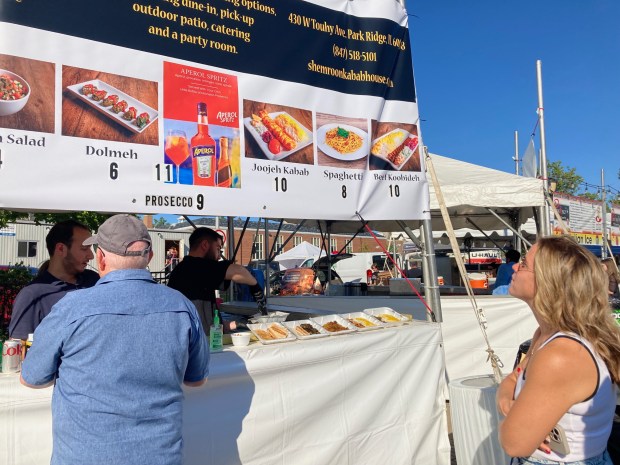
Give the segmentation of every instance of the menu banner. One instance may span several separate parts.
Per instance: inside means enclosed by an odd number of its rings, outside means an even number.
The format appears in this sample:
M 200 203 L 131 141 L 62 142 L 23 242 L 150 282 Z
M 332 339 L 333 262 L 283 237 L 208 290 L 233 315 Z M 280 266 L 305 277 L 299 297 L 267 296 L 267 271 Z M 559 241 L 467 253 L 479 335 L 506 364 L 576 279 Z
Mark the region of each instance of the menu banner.
M 602 245 L 603 241 L 602 234 L 603 216 L 602 202 L 568 195 L 560 193 L 553 193 L 553 200 L 554 204 L 566 226 L 568 227 L 572 236 L 576 239 L 578 243 L 586 245 Z M 551 222 L 554 235 L 563 233 L 561 226 L 554 217 Z
M 0 209 L 67 210 L 326 219 L 357 219 L 357 212 L 367 219 L 428 219 L 428 188 L 421 155 L 421 140 L 406 13 L 398 2 L 387 0 L 380 8 L 374 0 L 339 1 L 227 0 L 159 0 L 60 1 L 3 0 L 0 17 Z

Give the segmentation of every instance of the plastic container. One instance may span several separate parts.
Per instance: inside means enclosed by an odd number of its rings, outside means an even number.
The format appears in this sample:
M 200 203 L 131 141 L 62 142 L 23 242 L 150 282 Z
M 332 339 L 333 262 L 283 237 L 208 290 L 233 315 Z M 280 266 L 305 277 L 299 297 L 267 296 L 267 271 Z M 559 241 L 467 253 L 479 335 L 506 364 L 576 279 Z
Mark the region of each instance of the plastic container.
M 242 332 L 238 333 L 232 333 L 231 335 L 231 339 L 234 346 L 242 347 L 245 346 L 249 345 L 251 333 L 249 332 Z
M 483 273 L 469 273 L 468 276 L 472 288 L 479 289 L 488 289 L 488 277 Z
M 215 312 L 213 324 L 210 329 L 209 342 L 209 347 L 211 352 L 221 351 L 223 347 L 223 326 L 220 324 L 219 311 L 215 309 Z

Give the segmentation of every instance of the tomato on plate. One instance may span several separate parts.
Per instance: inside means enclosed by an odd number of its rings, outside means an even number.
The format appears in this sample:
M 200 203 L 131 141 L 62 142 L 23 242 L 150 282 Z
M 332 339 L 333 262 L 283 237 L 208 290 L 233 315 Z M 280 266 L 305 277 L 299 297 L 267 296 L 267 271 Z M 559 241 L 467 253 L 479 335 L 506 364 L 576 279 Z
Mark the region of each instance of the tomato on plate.
M 281 145 L 279 141 L 274 138 L 269 141 L 268 146 L 270 152 L 274 154 L 277 154 L 281 152 Z

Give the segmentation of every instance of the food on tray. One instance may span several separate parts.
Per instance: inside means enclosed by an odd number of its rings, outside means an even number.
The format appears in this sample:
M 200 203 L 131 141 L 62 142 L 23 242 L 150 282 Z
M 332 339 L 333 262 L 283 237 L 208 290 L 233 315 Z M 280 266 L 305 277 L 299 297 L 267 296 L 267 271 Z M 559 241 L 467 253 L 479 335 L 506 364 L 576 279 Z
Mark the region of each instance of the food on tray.
M 123 117 L 123 119 L 130 121 L 137 117 L 137 111 L 135 107 L 129 107 L 124 113 L 122 117 Z
M 358 134 L 340 127 L 336 127 L 326 132 L 325 143 L 341 154 L 347 154 L 352 153 L 361 148 L 363 144 L 363 140 Z
M 264 340 L 271 340 L 284 339 L 288 337 L 288 332 L 283 326 L 273 323 L 265 329 L 258 329 L 254 330 L 255 334 L 260 338 Z
M 144 112 L 143 111 L 136 119 L 135 123 L 138 127 L 142 129 L 143 128 L 147 125 L 149 124 L 150 120 L 148 113 Z
M 262 123 L 281 144 L 284 149 L 288 151 L 293 149 L 297 146 L 297 142 L 284 131 L 269 115 L 265 110 L 261 110 L 258 115 L 261 119 Z
M 335 321 L 330 321 L 330 322 L 323 324 L 323 328 L 330 332 L 335 332 L 344 331 L 348 329 L 337 322 Z
M 275 338 L 268 332 L 270 331 L 266 330 L 256 329 L 255 332 L 258 337 L 264 340 L 272 340 Z
M 294 328 L 298 335 L 303 336 L 308 336 L 318 334 L 320 334 L 319 330 L 318 330 L 310 324 L 306 323 L 302 323 Z
M 268 329 L 269 333 L 276 339 L 282 339 L 288 337 L 288 331 L 282 326 L 278 324 L 274 323 L 268 327 Z
M 121 101 L 117 103 L 112 106 L 111 111 L 113 111 L 115 113 L 125 112 L 128 106 L 128 103 L 124 100 Z
M 282 113 L 275 118 L 275 122 L 285 131 L 285 133 L 298 142 L 306 138 L 307 135 L 303 128 L 289 115 L 285 113 Z
M 0 100 L 8 101 L 9 100 L 17 100 L 27 95 L 28 92 L 21 81 L 12 78 L 8 75 L 4 74 L 0 76 Z
M 351 318 L 347 320 L 354 325 L 359 328 L 372 327 L 377 326 L 367 319 L 362 317 L 357 317 L 355 318 Z
M 119 99 L 120 98 L 116 95 L 110 95 L 103 99 L 102 104 L 104 107 L 108 107 L 113 105 L 117 103 Z
M 385 158 L 395 165 L 400 165 L 414 153 L 418 145 L 418 137 L 415 135 L 408 135 L 408 133 L 402 130 L 396 130 L 378 139 L 372 147 L 371 154 Z
M 388 323 L 398 322 L 402 321 L 398 318 L 392 315 L 387 313 L 384 313 L 379 315 L 375 315 L 376 318 L 385 323 Z
M 90 84 L 86 84 L 81 88 L 80 92 L 84 95 L 91 95 L 93 92 L 98 90 L 97 87 L 92 84 L 88 83 Z
M 280 142 L 276 139 L 271 139 L 268 143 L 268 148 L 270 152 L 277 155 L 281 152 L 281 146 Z
M 404 142 L 403 146 L 389 154 L 388 153 L 387 159 L 396 165 L 400 165 L 414 153 L 418 145 L 418 136 L 411 136 Z
M 96 101 L 100 101 L 102 100 L 106 97 L 107 93 L 106 91 L 102 90 L 94 90 L 92 93 L 91 98 Z
M 401 130 L 397 130 L 387 134 L 380 138 L 374 143 L 370 152 L 374 155 L 380 156 L 385 158 L 389 154 L 395 150 L 404 143 L 406 139 L 406 135 L 405 131 Z
M 364 328 L 365 326 L 360 322 L 356 321 L 356 319 L 352 318 L 351 318 L 347 320 L 353 325 L 358 328 Z

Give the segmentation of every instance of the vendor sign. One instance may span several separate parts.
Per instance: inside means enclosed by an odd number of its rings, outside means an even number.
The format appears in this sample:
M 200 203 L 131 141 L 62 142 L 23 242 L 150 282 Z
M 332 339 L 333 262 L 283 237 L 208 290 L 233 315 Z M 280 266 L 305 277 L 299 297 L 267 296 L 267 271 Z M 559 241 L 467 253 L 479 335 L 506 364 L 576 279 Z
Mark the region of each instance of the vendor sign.
M 406 12 L 397 0 L 313 1 L 266 0 L 258 1 L 219 0 L 208 2 L 177 0 L 108 1 L 66 0 L 43 2 L 6 0 L 0 10 L 0 178 L 0 209 L 71 210 L 335 219 L 357 219 L 356 211 L 368 219 L 428 219 L 428 187 L 425 175 Z

